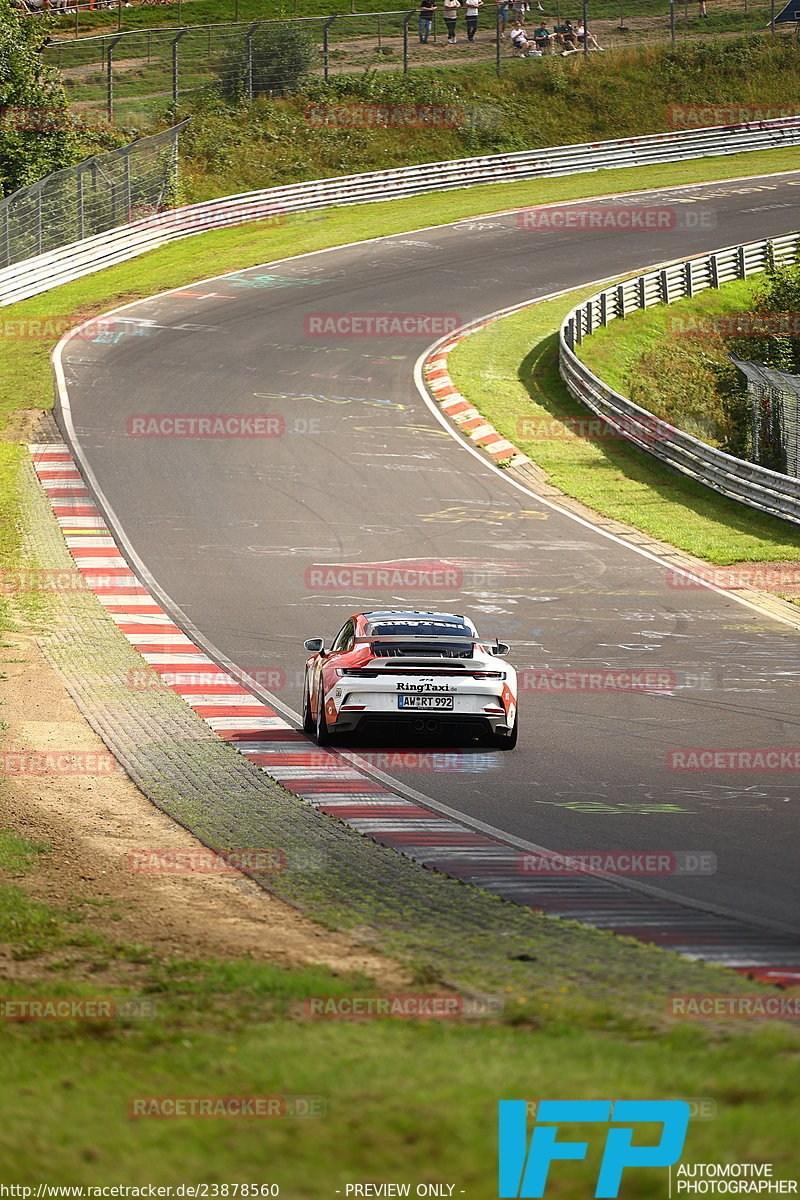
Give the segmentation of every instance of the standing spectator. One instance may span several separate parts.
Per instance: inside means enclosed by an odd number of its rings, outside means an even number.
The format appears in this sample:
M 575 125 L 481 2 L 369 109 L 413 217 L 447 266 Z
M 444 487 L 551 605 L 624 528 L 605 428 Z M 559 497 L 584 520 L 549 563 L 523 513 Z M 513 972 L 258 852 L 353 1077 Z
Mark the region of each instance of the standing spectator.
M 708 15 L 706 5 L 706 0 L 699 0 L 699 17 L 708 19 Z
M 500 38 L 505 37 L 505 31 L 509 16 L 509 0 L 497 0 L 497 15 L 498 33 Z
M 483 6 L 484 0 L 465 0 L 465 12 L 467 35 L 468 41 L 473 42 L 478 24 L 478 13 L 479 7 Z
M 444 0 L 444 10 L 443 14 L 448 36 L 448 44 L 455 44 L 456 40 L 456 29 L 457 11 L 461 7 L 460 0 Z
M 431 32 L 433 20 L 433 15 L 436 9 L 435 0 L 420 0 L 419 19 L 419 40 L 421 44 L 427 44 Z

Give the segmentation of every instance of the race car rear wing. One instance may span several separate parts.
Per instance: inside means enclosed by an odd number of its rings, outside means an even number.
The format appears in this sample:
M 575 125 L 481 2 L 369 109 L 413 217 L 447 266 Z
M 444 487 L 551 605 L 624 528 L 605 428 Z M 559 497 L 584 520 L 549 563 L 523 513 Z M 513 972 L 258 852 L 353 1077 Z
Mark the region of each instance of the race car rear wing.
M 490 639 L 482 638 L 477 635 L 455 636 L 449 636 L 414 634 L 388 634 L 384 635 L 359 635 L 354 638 L 355 643 L 398 643 L 406 644 L 413 643 L 431 645 L 454 645 L 477 644 L 488 647 L 492 653 L 501 653 L 500 647 L 501 643 L 496 639 Z

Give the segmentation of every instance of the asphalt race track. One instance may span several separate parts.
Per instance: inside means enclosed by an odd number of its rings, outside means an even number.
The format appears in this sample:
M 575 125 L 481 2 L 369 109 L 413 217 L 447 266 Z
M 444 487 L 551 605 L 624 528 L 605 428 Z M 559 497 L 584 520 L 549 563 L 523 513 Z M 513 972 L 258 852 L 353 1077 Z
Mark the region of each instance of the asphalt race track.
M 414 385 L 414 364 L 435 337 L 309 336 L 306 318 L 323 313 L 452 313 L 463 323 L 507 306 L 655 263 L 797 228 L 798 174 L 647 192 L 647 205 L 676 209 L 674 227 L 640 231 L 520 228 L 515 213 L 470 220 L 247 270 L 134 305 L 110 334 L 71 339 L 62 351 L 76 443 L 95 475 L 104 507 L 179 616 L 236 665 L 263 680 L 281 703 L 298 713 L 304 637 L 332 637 L 351 612 L 406 605 L 467 612 L 484 632 L 512 643 L 510 658 L 521 672 L 527 667 L 646 668 L 664 673 L 674 684 L 663 693 L 521 693 L 521 736 L 515 753 L 463 749 L 387 772 L 408 788 L 519 839 L 557 850 L 705 851 L 717 856 L 714 874 L 658 877 L 658 888 L 800 932 L 795 840 L 800 791 L 791 772 L 678 772 L 667 765 L 668 751 L 688 747 L 795 747 L 800 745 L 798 631 L 709 589 L 677 588 L 665 567 L 520 491 L 441 427 Z M 284 436 L 198 439 L 130 436 L 137 414 L 274 414 Z M 454 586 L 403 591 L 378 587 L 327 587 L 319 566 L 388 562 L 449 565 Z M 619 208 L 619 199 L 592 203 Z

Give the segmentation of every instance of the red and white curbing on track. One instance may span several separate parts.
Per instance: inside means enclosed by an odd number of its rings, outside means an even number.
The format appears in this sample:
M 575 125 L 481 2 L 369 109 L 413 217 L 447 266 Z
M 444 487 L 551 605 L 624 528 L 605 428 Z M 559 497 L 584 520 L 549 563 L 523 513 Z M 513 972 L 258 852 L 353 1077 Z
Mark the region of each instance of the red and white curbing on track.
M 697 958 L 728 966 L 768 982 L 790 985 L 800 982 L 800 938 L 751 926 L 729 917 L 683 905 L 651 889 L 624 887 L 603 876 L 533 876 L 525 871 L 521 850 L 402 797 L 334 752 L 317 747 L 207 655 L 174 623 L 126 561 L 65 444 L 30 445 L 37 476 L 49 499 L 76 566 L 113 621 L 146 662 L 217 733 L 289 791 L 328 816 L 337 817 L 357 831 L 432 868 L 549 915 L 565 917 Z M 515 447 L 474 424 L 471 434 L 497 458 L 508 457 Z M 446 353 L 455 342 L 433 352 L 439 382 L 444 383 Z M 464 400 L 444 385 L 444 403 Z
M 423 371 L 428 388 L 447 416 L 454 421 L 467 436 L 483 448 L 498 465 L 517 466 L 532 461 L 511 442 L 500 434 L 487 420 L 454 386 L 447 367 L 447 357 L 465 337 L 487 326 L 485 322 L 466 327 L 457 337 L 438 346 L 424 362 Z

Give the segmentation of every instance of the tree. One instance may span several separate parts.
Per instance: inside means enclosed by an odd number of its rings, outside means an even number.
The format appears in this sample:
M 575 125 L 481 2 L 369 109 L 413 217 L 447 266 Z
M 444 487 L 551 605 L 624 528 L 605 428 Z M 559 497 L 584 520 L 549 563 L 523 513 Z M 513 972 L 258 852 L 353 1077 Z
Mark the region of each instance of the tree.
M 9 0 L 0 0 L 0 195 L 5 195 L 73 162 L 77 156 L 78 136 L 70 120 L 68 103 L 55 71 L 42 63 L 41 50 L 47 39 L 47 17 L 27 16 L 11 7 Z
M 274 21 L 260 25 L 249 38 L 250 50 L 245 39 L 229 53 L 220 73 L 220 82 L 223 95 L 233 100 L 264 95 L 284 96 L 296 90 L 310 73 L 317 56 L 316 42 L 312 33 L 306 26 L 285 22 Z

